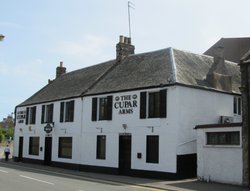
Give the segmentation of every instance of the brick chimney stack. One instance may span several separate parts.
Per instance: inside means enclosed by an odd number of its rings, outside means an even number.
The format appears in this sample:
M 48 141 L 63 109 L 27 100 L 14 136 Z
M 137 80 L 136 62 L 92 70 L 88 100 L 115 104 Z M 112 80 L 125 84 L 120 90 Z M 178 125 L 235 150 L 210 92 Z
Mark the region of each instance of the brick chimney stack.
M 116 59 L 117 61 L 121 61 L 121 60 L 129 55 L 134 54 L 135 47 L 131 44 L 131 38 L 127 37 L 121 35 L 119 39 L 119 43 L 116 46 Z
M 224 52 L 224 48 L 220 46 L 216 48 L 214 54 L 214 62 L 208 73 L 206 77 L 206 79 L 210 86 L 216 89 L 220 89 L 220 90 L 232 92 L 232 76 L 229 75 L 227 69 L 225 65 Z
M 60 64 L 61 65 L 57 67 L 56 70 L 56 78 L 60 77 L 62 74 L 66 73 L 66 67 L 63 67 L 63 63 L 61 60 Z

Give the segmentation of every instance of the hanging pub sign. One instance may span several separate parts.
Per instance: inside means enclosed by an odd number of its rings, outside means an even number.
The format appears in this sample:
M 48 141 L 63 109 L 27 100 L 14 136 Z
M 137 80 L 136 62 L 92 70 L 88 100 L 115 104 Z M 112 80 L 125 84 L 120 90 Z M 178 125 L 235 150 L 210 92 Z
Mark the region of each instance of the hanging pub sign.
M 48 133 L 52 132 L 53 128 L 51 125 L 51 124 L 48 123 L 44 128 L 44 130 L 47 134 Z
M 133 109 L 137 107 L 138 106 L 137 102 L 138 104 L 137 97 L 138 97 L 135 93 L 134 95 L 130 95 L 116 96 L 115 99 L 114 108 L 118 110 L 118 114 L 131 114 L 133 113 Z

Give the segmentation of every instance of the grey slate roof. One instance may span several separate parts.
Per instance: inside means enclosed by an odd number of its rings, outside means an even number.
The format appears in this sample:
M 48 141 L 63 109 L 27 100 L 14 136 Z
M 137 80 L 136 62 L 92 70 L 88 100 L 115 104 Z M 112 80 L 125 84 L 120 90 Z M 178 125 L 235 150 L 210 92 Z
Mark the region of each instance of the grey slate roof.
M 114 60 L 64 74 L 46 86 L 21 104 L 18 106 L 28 105 L 76 97 L 98 94 L 108 93 L 135 89 L 139 89 L 164 86 L 178 83 L 180 84 L 203 88 L 212 89 L 206 82 L 205 78 L 213 63 L 213 58 L 209 56 L 195 54 L 171 48 L 168 48 L 152 52 L 132 55 L 127 57 L 119 63 Z M 233 92 L 239 93 L 240 79 L 240 70 L 236 63 L 226 61 L 226 67 L 230 75 L 232 75 L 233 87 Z
M 245 53 L 250 50 L 250 38 L 248 37 L 243 37 L 241 38 L 222 38 L 218 41 L 211 47 L 208 50 L 204 52 L 205 55 L 214 56 L 214 49 L 219 46 L 223 47 L 224 49 L 224 55 L 225 59 L 233 62 L 240 63 L 240 60 Z

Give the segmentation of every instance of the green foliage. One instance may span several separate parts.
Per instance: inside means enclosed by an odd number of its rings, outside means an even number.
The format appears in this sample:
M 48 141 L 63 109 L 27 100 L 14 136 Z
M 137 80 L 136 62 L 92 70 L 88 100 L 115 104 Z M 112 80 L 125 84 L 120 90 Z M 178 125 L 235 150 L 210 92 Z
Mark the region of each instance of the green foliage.
M 14 135 L 14 128 L 0 128 L 0 142 L 7 140 L 9 140 L 10 136 L 12 139 Z

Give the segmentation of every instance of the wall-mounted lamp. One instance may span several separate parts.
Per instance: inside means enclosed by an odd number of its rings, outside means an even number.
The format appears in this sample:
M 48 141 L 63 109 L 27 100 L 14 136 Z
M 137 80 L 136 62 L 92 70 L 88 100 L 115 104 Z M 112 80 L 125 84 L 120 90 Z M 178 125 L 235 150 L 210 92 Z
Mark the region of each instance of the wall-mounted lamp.
M 154 130 L 154 126 L 147 126 L 147 128 L 151 128 L 151 131 L 153 134 Z
M 123 129 L 126 130 L 128 126 L 126 125 L 128 124 L 122 124 Z
M 99 127 L 98 127 L 95 129 L 100 130 L 100 133 L 103 133 L 103 128 Z

